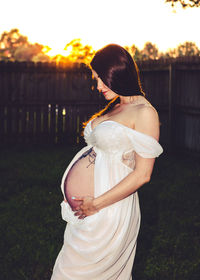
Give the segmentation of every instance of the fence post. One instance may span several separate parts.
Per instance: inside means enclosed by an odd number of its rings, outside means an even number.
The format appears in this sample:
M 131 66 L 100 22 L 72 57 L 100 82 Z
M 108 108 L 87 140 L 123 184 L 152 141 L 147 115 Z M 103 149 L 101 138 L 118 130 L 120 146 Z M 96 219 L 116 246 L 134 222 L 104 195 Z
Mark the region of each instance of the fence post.
M 169 126 L 168 133 L 169 131 L 168 140 L 169 153 L 173 152 L 173 146 L 174 140 L 173 141 L 174 134 L 173 136 L 174 130 L 174 124 L 173 126 L 174 118 L 174 92 L 175 74 L 175 70 L 174 65 L 175 64 L 171 63 L 169 65 L 169 83 L 168 100 L 168 118 Z

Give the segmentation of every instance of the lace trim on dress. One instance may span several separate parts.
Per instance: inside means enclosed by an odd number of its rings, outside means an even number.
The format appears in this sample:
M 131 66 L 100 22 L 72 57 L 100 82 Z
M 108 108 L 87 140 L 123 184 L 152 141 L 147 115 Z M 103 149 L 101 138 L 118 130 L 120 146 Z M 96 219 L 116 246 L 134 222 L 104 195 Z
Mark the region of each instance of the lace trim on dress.
M 124 152 L 122 155 L 122 156 L 121 160 L 124 165 L 125 163 L 125 165 L 133 170 L 135 166 L 135 152 L 133 151 L 126 151 L 128 152 Z

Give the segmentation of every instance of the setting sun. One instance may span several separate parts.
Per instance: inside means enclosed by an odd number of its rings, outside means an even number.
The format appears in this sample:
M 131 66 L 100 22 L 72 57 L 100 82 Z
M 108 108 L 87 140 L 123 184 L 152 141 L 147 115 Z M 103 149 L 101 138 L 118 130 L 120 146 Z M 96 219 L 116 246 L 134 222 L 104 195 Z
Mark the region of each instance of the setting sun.
M 67 49 L 55 48 L 48 50 L 48 49 L 44 47 L 43 52 L 50 57 L 53 57 L 57 55 L 60 55 L 64 57 L 68 57 L 70 54 L 72 50 L 72 46 L 69 46 Z

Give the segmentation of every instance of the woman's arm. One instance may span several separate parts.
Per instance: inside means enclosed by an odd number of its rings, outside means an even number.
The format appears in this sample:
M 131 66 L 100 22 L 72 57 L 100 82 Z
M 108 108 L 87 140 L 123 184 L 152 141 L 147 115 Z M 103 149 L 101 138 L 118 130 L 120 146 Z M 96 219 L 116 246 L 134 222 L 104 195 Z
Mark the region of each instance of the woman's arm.
M 76 198 L 76 200 L 83 201 L 81 205 L 75 209 L 76 213 L 74 214 L 81 218 L 91 215 L 106 207 L 123 199 L 133 193 L 146 183 L 150 181 L 151 176 L 155 160 L 155 158 L 144 158 L 135 153 L 135 169 L 115 186 L 110 190 L 106 192 L 100 196 L 96 198 L 90 197 L 80 198 Z M 159 136 L 159 122 L 157 113 L 154 108 L 149 107 L 145 107 L 138 112 L 138 117 L 135 124 L 135 129 L 151 136 L 158 140 Z
M 155 159 L 145 159 L 137 155 L 136 156 L 135 160 L 136 162 L 136 166 L 135 170 L 128 175 L 115 186 L 110 190 L 98 197 L 93 200 L 93 204 L 95 208 L 99 211 L 103 208 L 108 206 L 125 198 L 139 189 L 141 186 L 150 181 L 151 174 L 152 172 Z

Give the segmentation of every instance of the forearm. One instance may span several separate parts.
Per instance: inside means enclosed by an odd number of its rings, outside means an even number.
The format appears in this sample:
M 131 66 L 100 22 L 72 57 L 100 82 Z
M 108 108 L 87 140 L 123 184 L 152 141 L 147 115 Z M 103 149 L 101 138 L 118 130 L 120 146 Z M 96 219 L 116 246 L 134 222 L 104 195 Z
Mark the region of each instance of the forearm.
M 94 205 L 98 211 L 125 198 L 136 191 L 138 189 L 144 184 L 148 182 L 149 182 L 150 178 L 147 176 L 142 175 L 144 174 L 137 174 L 139 173 L 133 171 L 115 186 L 110 190 L 98 197 L 94 199 L 93 204 L 94 202 Z

